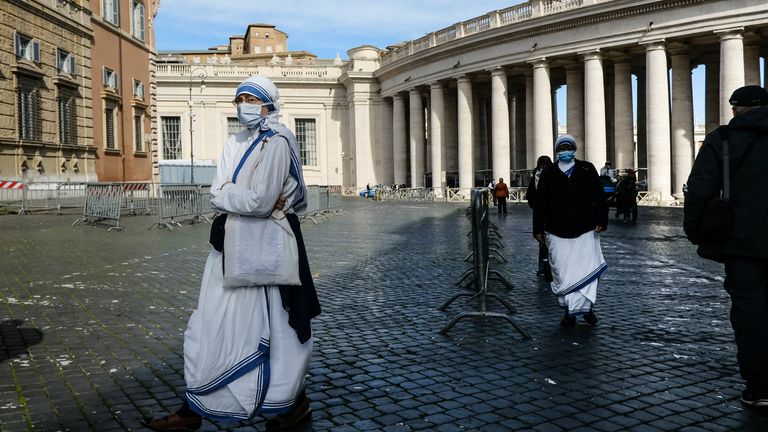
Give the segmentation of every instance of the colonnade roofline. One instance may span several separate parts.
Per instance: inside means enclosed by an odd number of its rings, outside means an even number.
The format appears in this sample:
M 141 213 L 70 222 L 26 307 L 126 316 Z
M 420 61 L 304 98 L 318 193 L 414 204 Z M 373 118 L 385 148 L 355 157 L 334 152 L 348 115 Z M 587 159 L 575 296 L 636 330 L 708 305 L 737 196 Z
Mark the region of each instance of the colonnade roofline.
M 637 56 L 646 50 L 641 44 L 662 39 L 666 42 L 680 42 L 694 45 L 715 42 L 722 38 L 718 33 L 742 30 L 746 42 L 749 38 L 764 39 L 768 28 L 768 9 L 761 0 L 750 0 L 737 9 L 728 5 L 729 0 L 676 0 L 672 1 L 642 0 L 585 1 L 580 6 L 510 25 L 491 27 L 471 35 L 440 42 L 395 58 L 391 52 L 404 49 L 407 44 L 385 54 L 380 66 L 373 74 L 382 83 L 382 94 L 386 96 L 413 86 L 426 85 L 432 81 L 452 79 L 461 74 L 477 74 L 499 65 L 509 69 L 517 65 L 524 65 L 538 58 L 554 61 L 593 51 L 605 53 L 605 60 L 613 60 L 608 53 L 617 52 Z M 696 57 L 704 52 L 695 51 Z

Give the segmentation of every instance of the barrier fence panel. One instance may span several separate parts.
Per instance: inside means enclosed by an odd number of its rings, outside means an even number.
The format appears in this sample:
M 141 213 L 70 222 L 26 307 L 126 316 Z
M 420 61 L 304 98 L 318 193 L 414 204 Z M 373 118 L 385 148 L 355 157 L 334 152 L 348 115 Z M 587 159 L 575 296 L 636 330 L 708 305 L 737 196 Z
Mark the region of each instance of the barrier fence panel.
M 329 209 L 329 191 L 328 186 L 318 186 L 319 196 L 319 213 L 327 213 Z
M 129 182 L 124 184 L 124 198 L 122 208 L 123 214 L 127 214 L 134 215 L 143 214 L 145 215 L 154 213 L 150 207 L 150 202 L 151 184 L 146 182 Z
M 75 221 L 72 225 L 76 225 L 83 222 L 93 224 L 106 220 L 114 220 L 117 224 L 109 228 L 108 232 L 114 229 L 119 230 L 125 229 L 119 225 L 119 222 L 124 191 L 122 184 L 105 184 L 87 184 L 82 217 Z
M 86 197 L 87 185 L 86 183 L 60 183 L 57 187 L 57 214 L 61 216 L 63 209 L 72 208 L 82 208 L 84 205 Z
M 213 216 L 215 210 L 211 202 L 210 185 L 198 185 L 198 217 L 208 223 L 212 223 L 212 219 L 208 216 Z
M 526 193 L 527 195 L 527 188 L 521 187 L 514 187 L 509 189 L 510 196 L 509 197 L 508 202 L 512 202 L 521 203 L 527 202 Z
M 200 198 L 199 185 L 191 184 L 162 184 L 160 187 L 160 198 L 158 203 L 159 211 L 158 210 L 159 221 L 151 227 L 166 228 L 173 231 L 173 225 L 181 226 L 179 220 L 189 220 L 194 223 L 199 217 L 201 208 L 200 203 Z
M 338 213 L 342 211 L 342 187 L 338 185 L 333 186 L 328 186 L 328 205 L 329 211 L 333 212 Z
M 24 198 L 23 200 L 24 182 L 20 181 L 4 180 L 0 180 L 0 208 L 20 212 L 23 207 Z

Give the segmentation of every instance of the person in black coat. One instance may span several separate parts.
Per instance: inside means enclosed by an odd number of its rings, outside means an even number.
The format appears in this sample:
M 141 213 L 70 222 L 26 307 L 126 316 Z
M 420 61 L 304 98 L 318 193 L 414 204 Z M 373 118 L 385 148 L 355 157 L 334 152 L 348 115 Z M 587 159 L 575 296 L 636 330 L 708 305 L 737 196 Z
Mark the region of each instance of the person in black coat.
M 684 230 L 690 241 L 698 246 L 698 253 L 703 257 L 724 263 L 725 277 L 724 286 L 732 300 L 730 316 L 738 350 L 737 357 L 741 375 L 747 383 L 740 400 L 748 406 L 768 408 L 768 186 L 768 158 L 762 156 L 768 149 L 768 93 L 760 86 L 745 86 L 734 91 L 730 99 L 734 116 L 727 126 L 723 126 L 707 135 L 688 178 L 684 206 Z M 719 237 L 705 235 L 702 231 L 702 220 L 712 210 L 707 208 L 709 203 L 718 200 L 723 186 L 723 140 L 727 141 L 730 189 L 730 222 Z
M 542 171 L 553 164 L 550 157 L 546 155 L 543 155 L 538 158 L 536 168 L 533 170 L 526 194 L 526 199 L 530 208 L 533 209 L 536 198 L 536 192 Z M 549 268 L 548 255 L 548 251 L 545 244 L 539 241 L 538 263 L 537 276 L 542 277 L 546 277 L 551 283 L 551 273 Z
M 541 243 L 545 243 L 549 250 L 549 262 L 552 268 L 553 278 L 551 286 L 553 293 L 558 296 L 559 304 L 567 309 L 560 325 L 567 326 L 574 325 L 576 316 L 583 315 L 586 322 L 594 325 L 598 321 L 592 307 L 595 301 L 598 279 L 607 267 L 603 258 L 598 235 L 607 228 L 608 210 L 602 185 L 595 167 L 589 162 L 575 159 L 576 141 L 571 135 L 562 135 L 556 140 L 555 148 L 558 162 L 543 170 L 540 177 L 534 204 L 533 223 L 533 235 Z

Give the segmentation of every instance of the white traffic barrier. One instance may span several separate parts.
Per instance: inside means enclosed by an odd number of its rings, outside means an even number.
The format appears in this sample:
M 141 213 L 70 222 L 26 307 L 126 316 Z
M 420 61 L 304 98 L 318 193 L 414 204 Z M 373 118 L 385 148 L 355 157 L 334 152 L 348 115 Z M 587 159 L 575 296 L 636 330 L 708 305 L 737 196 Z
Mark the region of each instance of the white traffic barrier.
M 120 217 L 121 204 L 123 199 L 123 185 L 118 183 L 110 184 L 87 184 L 82 217 L 75 221 L 72 225 L 77 225 L 81 223 L 95 224 L 107 220 L 114 220 L 117 225 L 109 227 L 108 231 L 114 230 L 123 230 L 119 223 Z
M 150 229 L 155 227 L 173 229 L 173 225 L 181 226 L 179 220 L 188 220 L 192 223 L 196 222 L 199 217 L 200 211 L 200 201 L 199 185 L 193 184 L 162 184 L 160 187 L 160 197 L 158 202 L 159 212 L 158 210 L 159 221 L 151 226 Z
M 20 212 L 23 207 L 23 202 L 24 182 L 20 181 L 6 180 L 0 180 L 0 207 L 14 210 L 12 211 Z

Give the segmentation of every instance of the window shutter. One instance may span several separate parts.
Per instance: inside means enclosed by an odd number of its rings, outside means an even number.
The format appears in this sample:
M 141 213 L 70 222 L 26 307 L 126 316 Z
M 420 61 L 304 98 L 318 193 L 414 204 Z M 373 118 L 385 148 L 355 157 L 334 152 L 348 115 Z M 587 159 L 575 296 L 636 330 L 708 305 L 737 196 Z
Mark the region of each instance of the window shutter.
M 76 63 L 75 58 L 71 53 L 68 57 L 69 68 L 69 72 L 72 76 L 76 75 Z
M 32 42 L 33 54 L 33 58 L 34 62 L 39 63 L 40 61 L 40 49 L 39 44 L 36 40 Z
M 23 48 L 20 35 L 17 33 L 15 33 L 15 48 L 16 56 L 20 58 L 24 56 Z
M 105 68 L 103 72 L 103 81 L 104 85 L 108 87 L 109 85 L 109 74 L 107 69 Z

